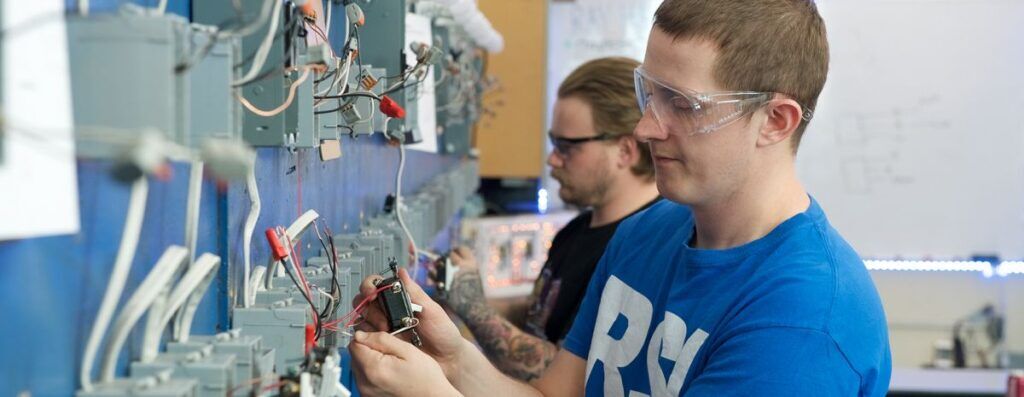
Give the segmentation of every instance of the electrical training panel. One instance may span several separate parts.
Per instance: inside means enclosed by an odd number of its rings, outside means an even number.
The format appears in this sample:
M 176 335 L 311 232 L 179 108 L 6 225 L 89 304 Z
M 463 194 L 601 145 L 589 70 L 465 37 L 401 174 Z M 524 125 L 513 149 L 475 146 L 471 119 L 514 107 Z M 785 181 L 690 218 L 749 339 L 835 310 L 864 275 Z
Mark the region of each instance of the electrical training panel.
M 483 111 L 480 100 L 490 83 L 485 79 L 486 53 L 442 6 L 402 0 L 268 0 L 264 1 L 192 0 L 191 19 L 126 4 L 116 12 L 67 17 L 76 144 L 80 157 L 117 160 L 129 166 L 114 171 L 126 182 L 162 175 L 166 161 L 192 162 L 229 181 L 254 180 L 253 147 L 270 147 L 290 151 L 320 148 L 325 142 L 379 136 L 394 146 L 436 139 L 440 153 L 462 158 L 470 153 L 472 127 Z M 98 382 L 83 382 L 78 397 L 147 396 L 159 397 L 284 395 L 307 396 L 349 396 L 351 391 L 341 380 L 343 357 L 360 314 L 350 307 L 362 280 L 373 273 L 386 276 L 378 303 L 392 316 L 392 332 L 415 332 L 419 307 L 410 301 L 397 277 L 397 269 L 414 266 L 427 257 L 436 237 L 454 226 L 466 202 L 479 187 L 477 162 L 462 160 L 409 195 L 398 191 L 380 211 L 362 218 L 358 229 L 334 234 L 312 210 L 288 226 L 247 233 L 251 250 L 272 258 L 266 266 L 221 262 L 219 257 L 189 253 L 188 265 L 158 263 L 146 278 L 158 286 L 136 294 L 121 308 L 115 328 L 131 330 L 139 322 L 146 327 L 142 357 L 129 357 L 128 373 L 111 378 L 107 367 Z M 243 291 L 232 291 L 231 330 L 213 335 L 189 335 L 192 314 L 220 266 L 245 267 L 253 272 Z M 408 43 L 405 26 L 410 15 L 429 18 L 432 41 Z M 421 131 L 417 120 L 425 111 L 437 113 L 437 131 Z M 427 80 L 434 84 L 435 110 L 419 106 Z M 314 242 L 300 264 L 294 245 Z M 104 353 L 116 360 L 119 348 Z M 197 267 L 205 259 L 208 263 L 201 275 Z M 163 326 L 173 330 L 167 341 Z M 164 315 L 173 327 L 159 323 Z

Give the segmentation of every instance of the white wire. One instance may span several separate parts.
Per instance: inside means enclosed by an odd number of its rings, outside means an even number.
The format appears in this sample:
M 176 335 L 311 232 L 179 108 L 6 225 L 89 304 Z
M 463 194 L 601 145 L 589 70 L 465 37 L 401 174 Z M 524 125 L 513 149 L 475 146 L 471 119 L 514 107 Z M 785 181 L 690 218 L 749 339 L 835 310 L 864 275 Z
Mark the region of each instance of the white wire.
M 91 373 L 99 347 L 120 297 L 137 248 L 145 212 L 146 201 L 148 194 L 148 180 L 144 177 L 140 177 L 133 183 L 125 222 L 118 252 L 110 276 L 107 287 L 85 348 L 79 376 L 83 391 L 92 391 Z
M 302 73 L 298 79 L 293 82 L 289 90 L 289 94 L 285 102 L 276 108 L 269 110 L 264 110 L 257 108 L 251 103 L 240 93 L 236 92 L 236 98 L 251 112 L 257 115 L 265 117 L 272 117 L 284 111 L 291 105 L 295 98 L 295 95 L 299 85 L 301 85 L 308 77 L 310 73 L 310 67 L 304 67 Z
M 185 244 L 188 250 L 188 260 L 186 268 L 190 268 L 195 263 L 199 219 L 201 207 L 202 185 L 202 180 L 205 162 L 199 161 L 195 161 L 192 166 L 190 172 L 186 212 L 185 235 Z M 174 327 L 175 333 L 184 326 L 182 312 L 179 312 L 174 318 Z
M 190 172 L 186 212 L 185 235 L 185 244 L 189 251 L 189 266 L 193 263 L 196 256 L 196 250 L 199 218 L 200 212 L 202 188 L 202 180 L 204 169 L 204 161 L 195 161 L 192 165 Z
M 161 15 L 165 14 L 168 2 L 168 0 L 160 0 L 156 8 L 156 12 Z
M 250 307 L 253 302 L 250 302 L 255 295 L 250 293 L 251 284 L 250 286 L 251 250 L 252 238 L 254 233 L 256 224 L 260 214 L 261 208 L 261 202 L 255 175 L 255 162 L 247 174 L 247 183 L 246 187 L 251 206 L 249 213 L 245 221 L 244 228 L 243 253 L 244 262 L 243 269 L 244 274 L 243 279 L 243 307 Z
M 401 328 L 390 333 L 393 337 L 401 333 L 412 329 L 418 326 L 419 322 L 420 321 L 416 318 L 412 318 L 412 324 L 408 326 Z
M 396 177 L 395 194 L 396 198 L 395 205 L 396 216 L 399 224 L 410 243 L 412 247 L 415 261 L 411 264 L 414 268 L 413 279 L 417 278 L 419 271 L 418 260 L 419 250 L 413 237 L 406 225 L 403 218 L 402 213 L 403 209 L 401 192 L 402 180 L 406 157 L 405 144 L 399 143 L 399 164 Z M 391 118 L 385 118 L 385 129 L 387 122 Z M 403 251 L 409 247 L 402 247 Z
M 117 359 L 131 330 L 138 321 L 151 305 L 169 286 L 175 273 L 187 260 L 188 252 L 186 248 L 180 246 L 172 245 L 167 249 L 144 279 L 126 302 L 116 319 L 109 335 L 109 341 L 105 344 L 103 357 L 100 369 L 100 378 L 102 382 L 111 382 L 114 378 Z
M 186 312 L 187 310 L 178 310 L 194 295 L 202 296 L 215 276 L 214 270 L 218 268 L 220 263 L 220 257 L 207 253 L 200 257 L 184 275 L 169 295 L 166 306 L 159 311 L 156 306 L 151 306 L 147 327 L 144 334 L 140 358 L 140 362 L 151 362 L 157 355 L 162 334 L 175 312 Z
M 324 35 L 329 39 L 329 35 L 331 28 L 332 12 L 334 0 L 328 0 L 328 4 L 326 12 L 325 24 Z M 330 45 L 329 41 L 327 44 Z
M 221 31 L 221 34 L 242 37 L 247 36 L 257 31 L 259 27 L 263 26 L 269 18 L 271 10 L 274 8 L 275 3 L 281 3 L 281 0 L 266 0 L 257 20 L 246 26 L 236 30 L 229 30 Z
M 90 4 L 89 0 L 78 0 L 78 8 L 79 14 L 83 16 L 87 16 L 89 13 Z
M 281 8 L 284 1 L 276 0 L 272 13 L 269 27 L 263 41 L 258 49 L 248 72 L 240 79 L 234 82 L 233 85 L 243 85 L 255 79 L 262 69 L 268 56 L 274 40 L 281 15 Z

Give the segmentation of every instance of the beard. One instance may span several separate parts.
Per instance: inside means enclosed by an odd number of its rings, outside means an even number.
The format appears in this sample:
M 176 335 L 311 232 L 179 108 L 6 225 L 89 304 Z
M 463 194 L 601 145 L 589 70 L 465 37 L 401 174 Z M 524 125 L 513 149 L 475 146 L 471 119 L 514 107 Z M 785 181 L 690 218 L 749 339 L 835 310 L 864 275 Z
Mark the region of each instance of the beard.
M 582 178 L 571 179 L 559 170 L 553 170 L 550 175 L 560 183 L 559 196 L 562 201 L 567 204 L 582 208 L 592 207 L 603 202 L 610 187 L 610 180 L 609 173 L 607 169 L 602 168 L 591 173 L 584 173 Z

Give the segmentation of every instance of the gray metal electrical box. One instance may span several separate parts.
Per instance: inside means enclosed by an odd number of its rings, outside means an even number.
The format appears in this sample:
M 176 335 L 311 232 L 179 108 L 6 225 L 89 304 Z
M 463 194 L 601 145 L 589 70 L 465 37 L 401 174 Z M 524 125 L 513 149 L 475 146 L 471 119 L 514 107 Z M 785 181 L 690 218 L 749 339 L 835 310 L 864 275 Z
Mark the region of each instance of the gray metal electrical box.
M 213 349 L 213 353 L 221 355 L 232 355 L 235 359 L 235 375 L 234 382 L 236 390 L 235 396 L 244 396 L 252 394 L 252 387 L 240 387 L 245 382 L 251 379 L 261 378 L 267 373 L 261 373 L 258 369 L 256 363 L 262 351 L 260 336 L 240 336 L 240 330 L 235 330 L 215 335 L 192 335 L 188 342 L 167 342 L 167 353 L 186 353 L 198 351 L 210 345 Z
M 169 379 L 169 373 L 165 373 L 158 376 L 147 379 L 120 378 L 110 382 L 94 384 L 91 391 L 78 390 L 75 397 L 196 397 L 198 393 L 198 382 L 190 379 Z
M 240 45 L 238 39 L 221 39 L 211 47 L 207 55 L 187 70 L 190 87 L 190 121 L 189 146 L 199 147 L 204 138 L 236 139 L 241 137 L 241 106 L 232 94 L 231 84 L 234 79 L 233 65 L 239 58 Z M 196 31 L 191 37 L 191 47 L 197 49 L 207 46 L 213 35 L 207 31 Z
M 241 330 L 242 335 L 261 336 L 264 347 L 275 349 L 275 365 L 277 373 L 287 373 L 288 369 L 301 364 L 305 356 L 305 325 L 311 323 L 309 306 L 304 302 L 298 303 L 289 299 L 266 305 L 256 305 L 246 308 L 235 308 L 233 312 L 233 326 Z
M 134 378 L 152 376 L 167 370 L 172 370 L 172 378 L 179 379 L 193 379 L 198 381 L 198 397 L 223 397 L 233 389 L 236 376 L 235 355 L 228 355 L 212 354 L 212 346 L 198 351 L 186 353 L 163 353 L 159 355 L 151 362 L 131 362 L 130 372 Z
M 112 157 L 120 155 L 122 150 L 110 142 L 130 142 L 145 130 L 155 131 L 176 142 L 187 142 L 188 118 L 188 79 L 186 75 L 174 73 L 174 68 L 190 51 L 187 38 L 191 33 L 188 21 L 178 16 L 132 15 L 113 14 L 83 17 L 68 17 L 67 23 L 73 109 L 78 153 L 86 157 Z
M 242 108 L 242 137 L 254 146 L 314 147 L 318 144 L 312 122 L 312 82 L 315 78 L 312 72 L 307 80 L 298 87 L 294 101 L 287 109 L 277 115 L 266 117 L 258 115 L 246 109 Z M 286 75 L 281 68 L 299 63 L 299 57 L 306 51 L 305 38 L 295 36 L 288 40 L 282 38 L 291 36 L 285 33 L 286 27 L 292 26 L 296 17 L 292 4 L 288 3 L 282 7 L 282 12 L 268 56 L 257 76 L 269 73 L 266 77 L 240 87 L 237 92 L 258 109 L 267 110 L 276 108 L 286 101 L 291 83 L 299 77 L 299 72 Z M 237 20 L 239 15 L 234 7 L 234 0 L 205 0 L 192 2 L 192 16 L 196 23 L 218 25 Z M 235 70 L 235 76 L 240 79 L 248 72 L 253 60 L 248 56 L 255 53 L 266 36 L 266 28 L 262 28 L 241 40 L 240 53 L 243 58 L 240 67 Z M 245 21 L 257 20 L 264 2 L 256 1 L 237 2 L 241 9 L 241 14 Z

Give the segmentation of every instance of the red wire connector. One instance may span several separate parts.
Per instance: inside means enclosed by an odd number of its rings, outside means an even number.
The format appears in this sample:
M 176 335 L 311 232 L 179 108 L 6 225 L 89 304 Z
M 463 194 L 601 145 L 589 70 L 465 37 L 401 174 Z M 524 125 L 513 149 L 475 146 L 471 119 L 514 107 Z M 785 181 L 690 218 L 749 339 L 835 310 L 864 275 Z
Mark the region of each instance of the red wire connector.
M 288 248 L 282 243 L 274 228 L 268 228 L 265 232 L 266 237 L 270 246 L 272 255 L 275 260 L 280 261 L 289 256 Z
M 379 107 L 382 113 L 392 118 L 404 118 L 406 114 L 405 108 L 403 108 L 396 102 L 387 96 L 385 95 L 381 97 L 381 98 Z

